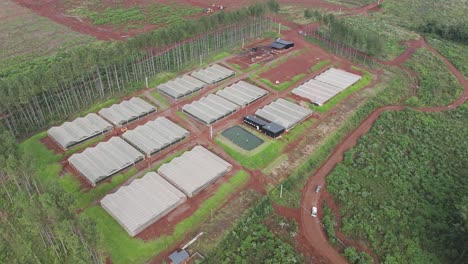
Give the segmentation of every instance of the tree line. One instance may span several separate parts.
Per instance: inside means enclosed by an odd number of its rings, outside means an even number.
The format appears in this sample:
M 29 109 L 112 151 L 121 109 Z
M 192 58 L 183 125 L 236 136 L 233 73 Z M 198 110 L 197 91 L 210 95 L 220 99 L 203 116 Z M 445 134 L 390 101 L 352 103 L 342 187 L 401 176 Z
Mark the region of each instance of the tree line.
M 20 151 L 14 137 L 7 130 L 0 134 L 0 146 L 2 150 L 0 154 L 0 212 L 0 263 L 103 263 L 103 258 L 96 249 L 97 235 L 93 221 L 81 216 L 77 216 L 70 208 L 74 202 L 72 197 L 64 192 L 61 186 L 55 182 L 43 187 L 37 180 L 31 161 L 31 157 Z
M 418 31 L 425 33 L 431 34 L 435 34 L 442 38 L 453 41 L 468 45 L 468 23 L 462 23 L 451 25 L 444 24 L 438 21 L 433 20 L 419 26 Z
M 317 20 L 321 23 L 321 27 L 315 32 L 306 32 L 310 34 L 317 34 L 321 37 L 344 45 L 352 47 L 372 56 L 376 56 L 382 53 L 384 44 L 377 34 L 368 34 L 360 31 L 347 24 L 346 21 L 338 19 L 334 14 L 324 14 L 315 10 L 306 9 L 304 12 L 304 17 Z
M 75 113 L 88 107 L 92 104 L 119 93 L 124 93 L 142 87 L 146 78 L 151 78 L 161 72 L 178 71 L 196 63 L 216 52 L 235 47 L 246 41 L 259 36 L 270 29 L 269 13 L 275 10 L 274 0 L 263 4 L 259 3 L 233 12 L 219 12 L 210 16 L 205 16 L 190 23 L 178 24 L 131 38 L 127 42 L 101 43 L 80 47 L 43 59 L 14 66 L 0 71 L 0 115 L 6 127 L 15 135 L 20 137 L 55 123 L 61 122 Z

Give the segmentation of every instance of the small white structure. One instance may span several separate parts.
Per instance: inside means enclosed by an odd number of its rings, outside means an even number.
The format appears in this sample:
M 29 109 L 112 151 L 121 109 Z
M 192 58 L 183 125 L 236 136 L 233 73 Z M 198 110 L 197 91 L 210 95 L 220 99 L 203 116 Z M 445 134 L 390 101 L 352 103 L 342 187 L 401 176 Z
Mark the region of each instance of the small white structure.
M 106 195 L 101 201 L 101 205 L 128 233 L 132 237 L 136 235 L 169 213 L 186 200 L 186 196 L 155 172 L 149 172 L 140 179 L 136 179 L 126 186 L 121 187 L 114 193 Z

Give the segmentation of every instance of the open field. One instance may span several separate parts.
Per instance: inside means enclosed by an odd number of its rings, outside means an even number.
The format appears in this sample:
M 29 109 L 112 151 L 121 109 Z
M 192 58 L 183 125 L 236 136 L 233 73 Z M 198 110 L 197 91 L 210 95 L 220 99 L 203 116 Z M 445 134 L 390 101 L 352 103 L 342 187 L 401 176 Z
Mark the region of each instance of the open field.
M 68 48 L 90 43 L 96 40 L 92 37 L 75 32 L 64 26 L 53 22 L 46 18 L 39 16 L 27 8 L 21 6 L 10 0 L 3 0 L 0 4 L 0 40 L 0 68 L 5 68 L 14 64 L 30 61 L 38 57 L 50 55 L 55 53 L 59 50 L 64 50 Z

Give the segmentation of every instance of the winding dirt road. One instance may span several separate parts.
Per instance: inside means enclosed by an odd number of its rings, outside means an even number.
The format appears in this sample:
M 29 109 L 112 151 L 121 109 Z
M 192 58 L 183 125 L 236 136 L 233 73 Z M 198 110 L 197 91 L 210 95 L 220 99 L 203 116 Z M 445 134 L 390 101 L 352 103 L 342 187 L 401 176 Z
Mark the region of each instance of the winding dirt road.
M 329 245 L 325 231 L 319 219 L 322 215 L 319 212 L 319 218 L 314 218 L 310 216 L 310 209 L 314 206 L 321 208 L 322 203 L 325 199 L 329 205 L 334 203 L 329 194 L 325 191 L 316 194 L 315 189 L 317 185 L 326 186 L 326 178 L 339 162 L 343 161 L 343 156 L 346 151 L 355 146 L 359 139 L 365 134 L 369 132 L 375 122 L 381 114 L 387 111 L 400 111 L 405 109 L 405 106 L 397 105 L 392 105 L 379 108 L 372 112 L 358 127 L 342 140 L 334 150 L 330 156 L 321 166 L 309 179 L 303 191 L 301 201 L 301 205 L 305 210 L 301 210 L 300 221 L 301 230 L 312 247 L 321 249 L 320 252 L 332 263 L 347 263 L 345 259 L 336 251 L 336 249 Z M 468 97 L 468 82 L 464 77 L 449 61 L 433 48 L 426 43 L 423 37 L 410 43 L 407 50 L 396 59 L 383 64 L 390 65 L 401 66 L 414 52 L 418 48 L 426 48 L 442 59 L 451 72 L 458 80 L 464 89 L 458 99 L 449 105 L 436 107 L 414 108 L 414 110 L 425 112 L 435 112 L 446 111 L 457 107 L 465 102 Z M 374 262 L 378 264 L 378 258 L 368 247 L 359 242 L 348 239 L 337 230 L 338 239 L 342 240 L 345 245 L 357 246 L 359 250 L 364 250 L 374 258 Z M 334 213 L 338 219 L 338 223 L 341 223 L 341 218 L 336 206 L 331 206 L 335 208 Z

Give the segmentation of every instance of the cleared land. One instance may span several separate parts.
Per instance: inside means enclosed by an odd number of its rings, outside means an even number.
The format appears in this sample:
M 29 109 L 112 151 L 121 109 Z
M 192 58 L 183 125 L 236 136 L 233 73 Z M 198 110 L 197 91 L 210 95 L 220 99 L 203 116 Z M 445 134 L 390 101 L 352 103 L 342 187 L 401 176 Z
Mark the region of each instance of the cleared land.
M 39 56 L 43 56 L 52 54 L 59 50 L 67 49 L 68 48 L 93 42 L 94 38 L 75 32 L 65 26 L 55 23 L 47 18 L 42 17 L 36 14 L 27 8 L 21 6 L 10 0 L 2 0 L 0 4 L 0 40 L 0 68 L 11 66 L 16 63 L 29 61 Z

